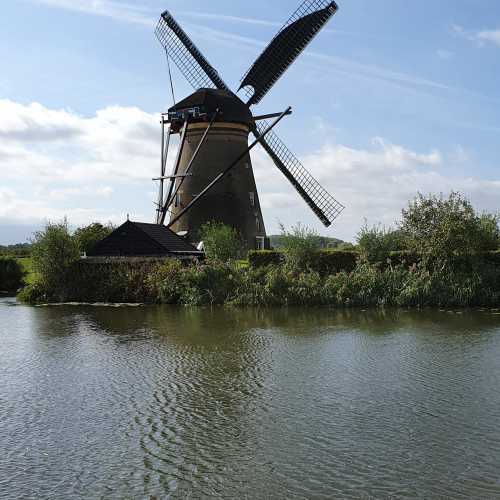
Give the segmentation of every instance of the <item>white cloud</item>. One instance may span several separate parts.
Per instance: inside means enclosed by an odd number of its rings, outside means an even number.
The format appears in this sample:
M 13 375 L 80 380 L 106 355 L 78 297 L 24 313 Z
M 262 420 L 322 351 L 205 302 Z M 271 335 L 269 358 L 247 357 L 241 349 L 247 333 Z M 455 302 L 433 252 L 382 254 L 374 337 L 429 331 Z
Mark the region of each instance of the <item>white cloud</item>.
M 500 196 L 500 182 L 471 177 L 450 176 L 444 173 L 445 166 L 455 161 L 456 151 L 447 156 L 437 150 L 419 153 L 376 137 L 368 149 L 356 149 L 341 145 L 327 143 L 318 151 L 303 158 L 303 162 L 319 182 L 336 198 L 347 207 L 328 233 L 351 241 L 366 218 L 372 223 L 391 225 L 400 218 L 401 209 L 418 193 L 446 193 L 457 189 L 470 197 L 478 209 L 496 212 Z M 254 166 L 262 204 L 265 210 L 265 216 L 268 227 L 273 227 L 278 219 L 289 226 L 299 221 L 316 228 L 324 233 L 324 229 L 293 189 L 261 151 L 254 158 Z M 460 155 L 460 162 L 466 161 L 465 155 Z
M 94 117 L 83 117 L 69 110 L 59 110 L 49 109 L 37 103 L 26 105 L 6 100 L 0 100 L 0 170 L 2 174 L 2 189 L 0 195 L 0 220 L 22 223 L 30 219 L 33 223 L 46 219 L 59 219 L 66 215 L 76 224 L 97 220 L 118 222 L 123 219 L 127 211 L 137 217 L 152 218 L 152 201 L 134 198 L 127 199 L 127 192 L 144 191 L 152 187 L 151 178 L 158 173 L 159 126 L 158 117 L 135 108 L 110 107 L 97 111 Z
M 50 7 L 110 18 L 117 21 L 143 25 L 148 26 L 153 26 L 157 14 L 149 9 L 129 4 L 107 0 L 32 0 L 33 2 Z
M 477 39 L 485 42 L 489 42 L 494 44 L 500 47 L 500 29 L 498 30 L 490 30 L 480 31 L 477 35 Z
M 461 25 L 453 25 L 452 28 L 455 34 L 470 41 L 475 42 L 477 46 L 482 47 L 486 44 L 492 44 L 500 47 L 500 29 L 472 31 L 464 29 Z
M 44 219 L 59 220 L 66 215 L 75 226 L 96 220 L 122 222 L 128 212 L 136 220 L 151 220 L 153 216 L 154 186 L 150 179 L 158 174 L 159 132 L 158 117 L 136 108 L 111 107 L 100 110 L 92 117 L 83 117 L 69 110 L 53 110 L 38 104 L 24 105 L 0 99 L 0 170 L 2 174 L 2 186 L 0 190 L 0 219 L 2 223 L 33 224 Z M 331 142 L 330 135 L 326 135 L 323 147 L 303 158 L 303 163 L 326 189 L 348 208 L 326 234 L 352 239 L 366 216 L 373 223 L 380 222 L 389 225 L 398 218 L 402 207 L 419 191 L 424 193 L 460 190 L 470 197 L 478 208 L 496 211 L 500 197 L 500 181 L 449 175 L 454 165 L 459 165 L 462 172 L 471 162 L 471 154 L 459 147 L 447 153 L 438 150 L 416 151 L 378 137 L 366 148 L 355 148 Z M 310 210 L 262 150 L 256 147 L 251 154 L 268 232 L 277 231 L 277 220 L 289 225 L 300 221 L 326 232 Z

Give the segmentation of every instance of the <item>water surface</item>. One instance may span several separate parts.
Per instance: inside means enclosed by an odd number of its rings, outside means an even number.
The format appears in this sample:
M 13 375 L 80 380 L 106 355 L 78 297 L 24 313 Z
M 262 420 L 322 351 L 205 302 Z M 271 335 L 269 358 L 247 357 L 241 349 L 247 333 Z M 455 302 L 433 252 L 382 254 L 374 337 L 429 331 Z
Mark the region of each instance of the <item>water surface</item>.
M 500 498 L 500 314 L 494 311 L 452 312 L 441 311 L 339 312 L 324 310 L 237 311 L 157 307 L 135 308 L 87 307 L 28 307 L 0 298 L 0 498 L 314 498 Z

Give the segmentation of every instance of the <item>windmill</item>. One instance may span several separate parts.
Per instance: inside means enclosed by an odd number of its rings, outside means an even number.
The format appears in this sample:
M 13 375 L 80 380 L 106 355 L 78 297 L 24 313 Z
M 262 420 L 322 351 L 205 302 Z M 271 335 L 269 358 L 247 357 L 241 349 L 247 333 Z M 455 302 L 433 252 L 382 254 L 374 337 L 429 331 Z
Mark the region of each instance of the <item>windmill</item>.
M 259 142 L 275 165 L 288 180 L 322 223 L 328 228 L 345 208 L 324 189 L 272 130 L 285 115 L 291 114 L 291 107 L 281 113 L 253 117 L 251 107 L 258 104 L 339 8 L 335 2 L 327 0 L 304 0 L 245 74 L 236 93 L 230 89 L 176 21 L 169 11 L 165 11 L 161 16 L 155 32 L 157 38 L 165 50 L 170 73 L 170 60 L 174 63 L 196 92 L 177 103 L 162 116 L 162 137 L 161 176 L 154 180 L 160 183 L 157 207 L 156 223 L 164 225 L 169 215 L 168 227 L 193 242 L 197 242 L 197 231 L 206 221 L 217 220 L 237 228 L 242 235 L 248 248 L 264 248 L 266 244 L 266 233 L 249 152 Z M 180 135 L 179 146 L 171 175 L 165 174 L 171 134 Z M 248 144 L 250 131 L 256 140 Z

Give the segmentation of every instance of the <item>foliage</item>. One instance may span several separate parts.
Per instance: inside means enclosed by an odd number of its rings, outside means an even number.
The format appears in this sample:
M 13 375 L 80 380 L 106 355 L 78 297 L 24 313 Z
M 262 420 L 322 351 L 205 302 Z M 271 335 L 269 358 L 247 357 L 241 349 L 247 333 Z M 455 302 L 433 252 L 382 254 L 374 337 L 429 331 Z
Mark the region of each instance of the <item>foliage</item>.
M 0 245 L 0 256 L 24 257 L 29 257 L 31 253 L 31 249 L 32 245 L 28 243 L 10 245 L 4 246 Z
M 386 262 L 389 257 L 391 251 L 403 250 L 404 246 L 403 238 L 400 231 L 389 228 L 379 225 L 369 227 L 366 221 L 364 225 L 358 233 L 357 240 L 361 255 L 364 260 L 370 263 L 381 263 Z
M 212 221 L 202 225 L 200 232 L 200 237 L 204 244 L 205 253 L 208 260 L 227 262 L 234 260 L 241 256 L 243 247 L 244 246 L 239 232 L 234 228 L 220 222 Z
M 448 197 L 431 195 L 426 197 L 420 194 L 409 205 L 402 213 L 401 230 L 405 237 L 406 249 L 412 252 L 421 254 L 424 259 L 433 258 L 438 265 L 445 266 L 453 262 L 454 258 L 461 255 L 470 255 L 483 251 L 498 249 L 499 236 L 498 219 L 496 215 L 477 215 L 469 200 L 456 192 L 452 192 Z
M 33 259 L 33 266 L 34 270 L 38 275 L 40 282 L 50 294 L 62 289 L 67 277 L 67 273 L 70 267 L 79 257 L 78 248 L 75 241 L 69 233 L 67 219 L 59 223 L 47 223 L 45 229 L 36 233 L 34 238 L 32 255 Z
M 32 284 L 37 280 L 37 276 L 33 268 L 33 262 L 32 258 L 28 257 L 17 258 L 17 262 L 18 262 L 25 275 L 24 280 L 26 284 Z
M 24 302 L 30 304 L 37 304 L 44 303 L 49 301 L 49 297 L 47 296 L 47 292 L 44 286 L 39 282 L 35 282 L 27 285 L 17 294 L 17 298 L 20 302 Z
M 419 196 L 403 213 L 403 221 L 397 231 L 365 226 L 359 234 L 359 250 L 320 250 L 315 232 L 299 224 L 289 232 L 282 228 L 283 252 L 253 251 L 249 253 L 249 265 L 234 260 L 240 241 L 233 229 L 217 223 L 206 224 L 206 242 L 213 242 L 207 261 L 203 263 L 160 259 L 119 259 L 79 260 L 75 238 L 70 237 L 66 221 L 60 224 L 48 224 L 44 231 L 37 233 L 33 249 L 33 264 L 37 279 L 21 292 L 20 299 L 32 302 L 66 300 L 86 302 L 151 302 L 192 306 L 233 305 L 266 307 L 279 306 L 381 307 L 385 306 L 414 307 L 436 306 L 441 307 L 496 306 L 500 303 L 500 253 L 498 249 L 498 223 L 496 215 L 476 215 L 468 200 L 453 192 L 449 198 Z
M 282 223 L 280 224 L 281 230 L 282 248 L 285 259 L 285 265 L 290 269 L 306 269 L 310 268 L 318 253 L 320 248 L 320 238 L 316 231 L 298 222 L 289 232 Z
M 283 254 L 282 252 L 266 250 L 253 250 L 248 253 L 248 257 L 249 265 L 254 268 L 263 267 L 271 265 L 278 265 L 282 263 L 283 259 Z
M 0 257 L 0 291 L 17 291 L 23 284 L 25 274 L 20 264 L 16 259 L 9 257 Z
M 342 271 L 352 271 L 355 267 L 359 254 L 354 251 L 324 250 L 319 250 L 308 258 L 303 260 L 301 264 L 306 264 L 303 268 L 295 265 L 294 270 L 300 272 L 304 272 L 309 270 L 324 275 L 335 273 Z M 256 268 L 271 266 L 278 266 L 284 262 L 287 255 L 283 252 L 259 250 L 261 251 L 251 251 L 248 255 L 249 262 L 251 267 Z
M 110 234 L 114 230 L 114 226 L 110 223 L 103 225 L 100 223 L 96 222 L 89 225 L 78 228 L 73 235 L 80 253 L 89 253 L 93 249 L 96 244 Z
M 342 249 L 341 247 L 344 245 L 350 245 L 352 248 L 352 244 L 343 242 L 342 240 L 335 238 L 323 236 L 318 236 L 318 244 L 319 248 L 324 249 Z M 279 250 L 285 246 L 283 234 L 280 235 L 273 235 L 269 236 L 270 243 L 272 248 Z

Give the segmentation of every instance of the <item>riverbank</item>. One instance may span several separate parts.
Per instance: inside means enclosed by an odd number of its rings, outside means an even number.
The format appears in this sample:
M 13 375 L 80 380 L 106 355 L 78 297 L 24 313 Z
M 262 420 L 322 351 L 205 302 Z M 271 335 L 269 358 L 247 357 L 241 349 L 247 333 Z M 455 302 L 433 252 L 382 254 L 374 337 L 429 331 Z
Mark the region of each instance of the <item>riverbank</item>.
M 430 269 L 423 264 L 387 263 L 383 266 L 371 264 L 359 260 L 353 270 L 324 273 L 308 269 L 303 270 L 290 268 L 285 264 L 260 267 L 243 267 L 239 264 L 210 262 L 186 266 L 175 260 L 159 261 L 112 261 L 93 263 L 80 261 L 72 265 L 56 289 L 46 291 L 40 283 L 29 286 L 20 294 L 20 299 L 30 303 L 57 302 L 146 303 L 170 304 L 188 306 L 223 305 L 246 307 L 326 306 L 342 308 L 357 307 L 493 307 L 500 305 L 500 266 L 484 256 L 458 260 L 453 267 Z

